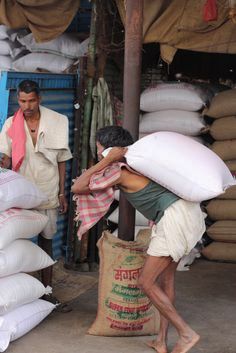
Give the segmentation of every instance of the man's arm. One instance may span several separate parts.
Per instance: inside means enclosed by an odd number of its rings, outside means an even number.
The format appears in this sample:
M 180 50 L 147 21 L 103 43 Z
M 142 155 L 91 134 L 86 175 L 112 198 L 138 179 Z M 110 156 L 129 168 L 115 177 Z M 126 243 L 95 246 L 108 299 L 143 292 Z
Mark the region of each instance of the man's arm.
M 127 150 L 126 148 L 118 147 L 114 147 L 108 154 L 108 155 L 99 162 L 81 174 L 81 176 L 76 179 L 71 189 L 72 192 L 78 194 L 86 194 L 90 192 L 89 185 L 91 176 L 95 173 L 100 171 L 107 167 L 112 163 L 118 161 L 120 161 L 124 156 Z
M 65 195 L 65 185 L 66 167 L 66 162 L 65 161 L 61 162 L 58 162 L 59 180 L 59 196 L 58 194 L 60 206 L 60 211 L 58 211 L 62 214 L 66 213 L 68 208 L 68 204 Z

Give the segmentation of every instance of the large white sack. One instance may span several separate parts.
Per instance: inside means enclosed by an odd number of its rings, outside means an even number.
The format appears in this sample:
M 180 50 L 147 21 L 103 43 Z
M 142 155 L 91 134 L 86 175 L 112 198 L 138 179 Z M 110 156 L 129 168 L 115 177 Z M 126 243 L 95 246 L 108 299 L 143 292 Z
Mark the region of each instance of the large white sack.
M 206 124 L 200 113 L 196 112 L 192 112 L 179 110 L 162 110 L 164 111 L 159 111 L 143 114 L 139 126 L 139 133 L 146 134 L 161 131 L 168 131 L 180 133 L 189 136 L 195 136 L 200 135 L 205 130 Z
M 197 111 L 203 108 L 206 104 L 208 98 L 204 91 L 198 87 L 188 83 L 181 82 L 177 83 L 166 82 L 164 83 L 160 83 L 153 87 L 148 88 L 141 93 L 140 100 L 140 109 L 147 112 L 152 112 L 162 110 L 170 110 L 177 109 L 175 110 Z
M 23 238 L 28 239 L 34 236 L 39 234 L 45 227 L 48 221 L 48 217 L 36 211 L 21 209 L 14 208 L 1 212 L 0 213 L 0 249 L 4 248 L 8 245 L 14 240 L 19 238 Z
M 149 224 L 149 220 L 145 217 L 138 211 L 136 211 L 135 214 L 135 225 L 138 226 L 142 226 L 147 227 Z M 119 218 L 119 207 L 117 207 L 108 217 L 107 219 L 112 222 L 118 224 Z
M 47 196 L 38 189 L 36 185 L 29 181 L 21 175 L 11 170 L 0 168 L 0 212 L 14 207 L 28 209 L 35 208 L 47 200 Z
M 87 53 L 89 41 L 89 38 L 82 42 L 80 42 L 77 36 L 69 33 L 65 33 L 59 36 L 53 40 L 47 42 L 37 43 L 34 38 L 32 33 L 22 37 L 18 35 L 17 40 L 31 52 L 42 52 L 60 55 L 73 59 L 75 59 L 84 55 Z
M 3 316 L 0 317 L 0 352 L 4 352 L 8 347 L 10 342 L 15 340 L 21 337 L 30 331 L 49 315 L 55 307 L 55 305 L 47 301 L 41 299 L 37 299 L 37 300 L 31 303 L 19 307 Z
M 125 156 L 129 166 L 165 187 L 182 198 L 190 201 L 199 202 L 213 198 L 223 193 L 229 187 L 236 183 L 225 163 L 213 152 L 208 148 L 187 136 L 172 132 L 158 132 L 142 138 L 129 147 Z
M 32 272 L 37 271 L 52 265 L 55 263 L 49 255 L 37 245 L 32 242 L 33 241 L 22 239 L 18 239 L 14 241 L 4 249 L 0 251 L 0 277 L 2 277 L 21 272 Z
M 0 278 L 0 315 L 3 315 L 12 310 L 22 305 L 32 302 L 41 297 L 45 294 L 48 294 L 52 292 L 51 286 L 50 288 L 48 285 L 46 289 L 43 284 L 37 279 L 29 274 L 23 273 L 18 273 L 12 275 Z
M 12 63 L 13 61 L 11 57 L 9 56 L 0 55 L 0 71 L 8 71 L 12 69 Z
M 55 73 L 62 73 L 66 71 L 72 65 L 74 61 L 72 59 L 57 55 L 53 54 L 45 53 L 32 53 L 25 55 L 14 61 L 13 62 L 12 66 L 15 71 L 31 72 L 40 71 L 47 71 Z

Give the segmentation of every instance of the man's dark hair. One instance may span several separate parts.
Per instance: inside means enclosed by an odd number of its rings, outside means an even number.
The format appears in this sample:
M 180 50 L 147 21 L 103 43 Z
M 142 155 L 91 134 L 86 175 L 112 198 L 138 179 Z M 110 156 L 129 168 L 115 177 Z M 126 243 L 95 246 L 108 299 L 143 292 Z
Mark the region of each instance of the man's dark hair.
M 96 141 L 98 141 L 104 148 L 113 147 L 125 147 L 134 143 L 133 139 L 129 131 L 125 129 L 120 126 L 107 126 L 98 130 L 96 134 Z
M 34 92 L 39 96 L 40 96 L 40 89 L 38 83 L 34 81 L 30 80 L 22 80 L 18 86 L 17 90 L 17 94 L 18 96 L 20 92 L 23 92 L 28 94 Z

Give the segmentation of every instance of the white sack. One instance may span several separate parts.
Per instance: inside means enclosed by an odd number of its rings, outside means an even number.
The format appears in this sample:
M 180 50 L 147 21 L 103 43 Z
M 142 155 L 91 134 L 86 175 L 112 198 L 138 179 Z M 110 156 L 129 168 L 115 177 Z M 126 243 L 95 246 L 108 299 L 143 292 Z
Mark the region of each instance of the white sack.
M 5 315 L 0 317 L 0 352 L 4 352 L 8 347 L 10 342 L 15 340 L 19 338 L 31 330 L 36 326 L 44 319 L 48 316 L 55 307 L 55 305 L 47 301 L 39 299 L 31 303 L 21 306 Z
M 52 265 L 55 263 L 48 254 L 37 245 L 29 240 L 18 239 L 14 241 L 4 249 L 0 251 L 0 277 L 2 277 L 21 272 L 32 272 L 37 271 Z
M 35 208 L 47 200 L 47 196 L 38 189 L 37 186 L 32 183 L 25 178 L 21 175 L 11 170 L 0 168 L 0 212 L 14 207 L 28 209 Z
M 82 42 L 79 41 L 78 37 L 74 35 L 69 33 L 65 33 L 59 36 L 53 40 L 47 42 L 37 43 L 34 38 L 32 33 L 22 37 L 18 35 L 17 40 L 31 52 L 42 52 L 60 55 L 73 59 L 83 56 L 87 53 L 88 50 L 89 38 Z
M 147 227 L 149 223 L 149 220 L 145 217 L 138 211 L 136 211 L 135 214 L 135 225 L 138 226 L 142 226 Z M 117 207 L 108 217 L 107 219 L 112 222 L 118 224 L 119 218 L 119 207 Z
M 0 71 L 8 71 L 12 69 L 12 63 L 13 61 L 11 57 L 9 56 L 0 55 Z
M 14 240 L 19 238 L 23 238 L 28 239 L 34 236 L 39 234 L 45 227 L 48 221 L 48 217 L 40 213 L 40 212 L 22 209 L 13 208 L 5 211 L 0 212 L 0 249 L 4 248 L 8 245 Z
M 229 187 L 236 183 L 225 163 L 213 152 L 209 149 L 196 141 L 186 136 L 172 132 L 158 132 L 142 138 L 129 147 L 125 156 L 128 164 L 130 167 L 160 184 L 168 189 L 182 198 L 190 201 L 199 202 L 213 198 L 223 193 Z
M 48 286 L 46 289 L 44 286 L 39 280 L 32 276 L 28 274 L 24 273 L 18 273 L 6 277 L 0 278 L 0 315 L 3 315 L 18 307 L 23 305 L 34 301 L 39 298 L 45 294 L 49 294 L 53 290 Z
M 43 53 L 31 53 L 26 55 L 25 55 L 18 59 L 14 61 L 12 65 L 14 70 L 17 71 L 30 72 L 34 72 L 38 70 L 43 71 L 47 71 L 55 73 L 62 73 L 68 69 L 73 63 L 74 62 L 72 59 L 57 55 L 53 54 Z
M 175 110 L 197 111 L 201 109 L 205 106 L 208 99 L 207 95 L 200 88 L 188 83 L 167 83 L 160 83 L 153 87 L 148 88 L 141 93 L 140 100 L 140 109 L 147 112 L 152 112 L 162 110 L 170 110 L 177 109 Z
M 20 45 L 12 42 L 7 39 L 4 40 L 0 40 L 0 55 L 5 56 L 10 56 L 13 58 L 14 58 L 22 52 L 23 48 L 18 46 Z
M 146 134 L 161 131 L 168 131 L 180 133 L 189 136 L 196 136 L 201 134 L 206 126 L 206 124 L 204 120 L 198 112 L 191 112 L 179 110 L 165 110 L 159 111 L 144 114 L 141 121 L 139 125 L 139 133 Z

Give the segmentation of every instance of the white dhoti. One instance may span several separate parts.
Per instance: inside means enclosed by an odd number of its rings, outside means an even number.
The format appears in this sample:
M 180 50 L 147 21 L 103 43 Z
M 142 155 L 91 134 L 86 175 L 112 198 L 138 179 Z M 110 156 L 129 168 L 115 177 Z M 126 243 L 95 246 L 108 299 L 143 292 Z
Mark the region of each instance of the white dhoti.
M 161 257 L 162 256 L 168 256 L 172 257 L 173 261 L 177 262 L 185 255 L 187 255 L 201 238 L 206 229 L 204 220 L 206 216 L 202 211 L 199 203 L 192 202 L 180 199 L 166 209 L 163 216 L 159 222 L 152 227 L 152 232 L 149 247 L 147 251 L 148 255 Z

